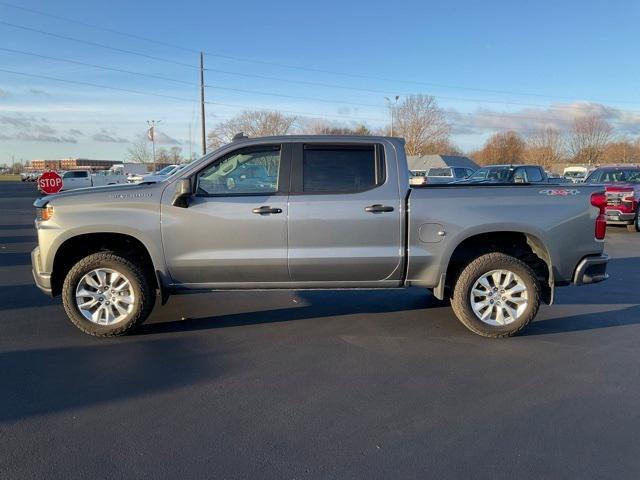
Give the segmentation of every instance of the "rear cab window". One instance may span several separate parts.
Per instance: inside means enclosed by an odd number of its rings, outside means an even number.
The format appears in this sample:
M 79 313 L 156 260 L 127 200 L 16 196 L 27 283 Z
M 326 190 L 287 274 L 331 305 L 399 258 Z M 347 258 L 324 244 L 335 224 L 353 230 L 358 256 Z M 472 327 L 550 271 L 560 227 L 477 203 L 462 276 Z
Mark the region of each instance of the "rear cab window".
M 535 167 L 526 167 L 527 178 L 528 182 L 541 182 L 543 181 L 543 177 L 541 172 L 539 168 Z
M 322 145 L 306 144 L 301 146 L 301 161 L 294 174 L 294 192 L 309 194 L 356 193 L 372 189 L 383 184 L 386 178 L 383 149 L 381 145 L 354 144 L 346 145 Z

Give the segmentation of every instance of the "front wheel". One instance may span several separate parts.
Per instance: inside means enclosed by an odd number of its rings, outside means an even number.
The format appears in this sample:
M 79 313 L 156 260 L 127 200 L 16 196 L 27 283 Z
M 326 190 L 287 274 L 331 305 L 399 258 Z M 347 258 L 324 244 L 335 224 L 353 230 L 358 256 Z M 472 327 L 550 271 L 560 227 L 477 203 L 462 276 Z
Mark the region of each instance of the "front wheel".
M 497 338 L 512 336 L 519 332 L 536 316 L 540 303 L 540 284 L 533 271 L 528 265 L 516 258 L 502 253 L 490 253 L 476 258 L 463 270 L 455 283 L 451 302 L 453 310 L 461 322 L 471 331 L 481 336 Z
M 110 252 L 101 252 L 87 256 L 76 263 L 68 273 L 63 283 L 62 296 L 64 306 L 70 320 L 83 332 L 94 336 L 105 337 L 124 335 L 142 323 L 148 317 L 155 303 L 155 289 L 142 268 L 131 261 L 125 258 Z

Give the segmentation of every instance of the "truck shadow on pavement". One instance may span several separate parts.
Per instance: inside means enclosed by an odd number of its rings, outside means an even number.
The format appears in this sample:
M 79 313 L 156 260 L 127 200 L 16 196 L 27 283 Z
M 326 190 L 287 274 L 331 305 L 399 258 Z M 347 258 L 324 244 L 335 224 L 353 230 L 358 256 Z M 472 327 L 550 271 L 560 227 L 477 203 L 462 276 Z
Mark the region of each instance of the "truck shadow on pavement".
M 42 293 L 38 288 L 33 285 L 13 285 L 9 286 L 0 286 L 0 311 L 12 310 L 24 308 L 44 307 L 59 304 L 61 303 L 59 298 L 54 299 L 47 295 Z
M 221 354 L 202 349 L 198 354 L 199 342 L 195 338 L 185 339 L 173 338 L 164 340 L 138 341 L 127 339 L 118 342 L 98 343 L 77 347 L 67 347 L 7 352 L 0 352 L 0 423 L 14 422 L 34 416 L 54 413 L 127 399 L 170 391 L 216 377 L 221 371 Z
M 260 311 L 254 311 L 172 321 L 145 324 L 137 331 L 141 334 L 153 334 L 169 332 L 180 332 L 293 321 L 317 318 L 336 317 L 347 315 L 361 315 L 421 310 L 448 306 L 448 303 L 441 302 L 423 289 L 412 289 L 408 291 L 398 290 L 312 291 L 296 291 L 295 296 L 303 301 L 303 305 Z
M 552 334 L 584 331 L 616 327 L 635 325 L 640 324 L 640 305 L 637 305 L 610 311 L 560 317 L 551 319 L 535 321 L 525 328 L 519 335 L 522 336 L 528 336 Z
M 0 267 L 17 266 L 30 265 L 31 261 L 30 259 L 30 255 L 26 253 L 21 253 L 11 252 L 5 253 L 0 250 Z
M 138 330 L 138 334 L 154 334 L 168 332 L 182 332 L 290 321 L 351 315 L 361 315 L 435 309 L 449 306 L 448 302 L 440 302 L 423 289 L 413 288 L 408 290 L 302 291 L 295 292 L 306 303 L 301 306 L 238 313 L 145 324 Z M 532 322 L 520 335 L 527 336 L 598 329 L 640 324 L 640 274 L 640 257 L 611 259 L 609 267 L 611 278 L 604 283 L 579 287 L 566 287 L 558 290 L 557 305 L 599 305 L 611 307 L 608 311 L 596 313 L 586 313 Z M 429 313 L 425 312 L 424 318 L 427 326 L 430 319 Z M 450 310 L 451 322 L 457 321 Z M 606 285 L 606 293 L 602 289 Z

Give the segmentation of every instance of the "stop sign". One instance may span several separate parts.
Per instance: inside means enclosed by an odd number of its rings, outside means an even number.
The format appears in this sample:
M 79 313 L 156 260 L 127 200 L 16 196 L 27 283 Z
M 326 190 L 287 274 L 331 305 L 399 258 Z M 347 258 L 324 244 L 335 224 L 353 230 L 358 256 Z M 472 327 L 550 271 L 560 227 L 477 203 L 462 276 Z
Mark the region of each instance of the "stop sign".
M 38 182 L 38 187 L 43 193 L 48 194 L 54 194 L 59 192 L 62 188 L 63 184 L 62 177 L 57 173 L 53 171 L 48 171 L 50 172 L 45 172 L 39 177 Z

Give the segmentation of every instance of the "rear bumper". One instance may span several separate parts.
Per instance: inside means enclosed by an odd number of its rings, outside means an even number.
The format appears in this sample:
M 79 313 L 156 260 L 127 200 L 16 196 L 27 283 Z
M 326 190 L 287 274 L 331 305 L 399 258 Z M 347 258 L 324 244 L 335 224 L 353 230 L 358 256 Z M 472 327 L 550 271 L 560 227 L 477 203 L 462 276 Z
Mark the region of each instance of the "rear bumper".
M 623 212 L 619 210 L 607 209 L 605 214 L 607 222 L 627 222 L 635 220 L 635 213 L 631 212 L 632 213 Z
M 35 247 L 31 252 L 32 274 L 37 287 L 42 291 L 48 295 L 53 296 L 52 292 L 51 283 L 51 275 L 40 271 L 40 251 L 39 247 Z
M 609 258 L 607 254 L 602 254 L 598 255 L 592 255 L 584 257 L 577 265 L 574 275 L 574 285 L 582 285 L 596 283 L 606 280 L 610 276 L 606 273 L 606 269 Z

